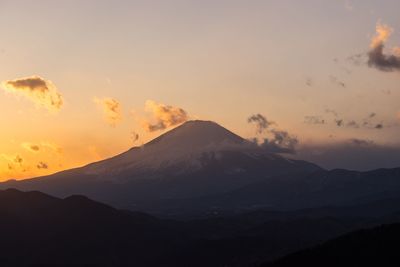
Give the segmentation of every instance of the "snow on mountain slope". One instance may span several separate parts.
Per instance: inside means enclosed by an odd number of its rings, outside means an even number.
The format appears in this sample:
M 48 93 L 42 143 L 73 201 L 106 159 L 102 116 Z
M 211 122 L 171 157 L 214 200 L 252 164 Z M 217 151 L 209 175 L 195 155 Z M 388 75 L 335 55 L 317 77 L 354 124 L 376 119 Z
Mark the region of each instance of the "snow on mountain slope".
M 177 174 L 188 173 L 198 171 L 204 167 L 204 158 L 211 157 L 215 160 L 220 160 L 223 156 L 225 152 L 231 152 L 244 153 L 249 157 L 257 158 L 262 155 L 272 160 L 284 160 L 290 163 L 292 162 L 277 155 L 266 153 L 259 148 L 257 146 L 211 121 L 190 121 L 160 136 L 141 147 L 135 147 L 124 153 L 107 160 L 91 164 L 84 168 L 83 173 L 91 175 L 98 175 L 99 179 L 114 180 L 122 173 L 129 172 L 130 177 L 139 176 L 145 173 L 148 178 L 157 177 L 156 173 L 177 165 Z M 235 169 L 240 172 L 240 167 Z

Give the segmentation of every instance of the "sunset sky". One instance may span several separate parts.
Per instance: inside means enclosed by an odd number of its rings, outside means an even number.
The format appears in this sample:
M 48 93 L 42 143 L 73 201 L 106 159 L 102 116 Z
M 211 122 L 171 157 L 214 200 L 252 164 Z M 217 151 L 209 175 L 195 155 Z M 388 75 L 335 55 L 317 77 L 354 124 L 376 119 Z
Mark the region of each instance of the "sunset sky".
M 189 119 L 212 120 L 246 138 L 262 136 L 247 119 L 254 114 L 262 114 L 278 128 L 297 140 L 296 151 L 291 156 L 318 161 L 325 167 L 365 169 L 400 166 L 400 22 L 399 18 L 400 0 L 339 0 L 189 1 L 60 1 L 38 1 L 0 0 L 0 107 L 0 180 L 28 178 L 82 165 L 120 153 L 135 145 L 140 145 Z

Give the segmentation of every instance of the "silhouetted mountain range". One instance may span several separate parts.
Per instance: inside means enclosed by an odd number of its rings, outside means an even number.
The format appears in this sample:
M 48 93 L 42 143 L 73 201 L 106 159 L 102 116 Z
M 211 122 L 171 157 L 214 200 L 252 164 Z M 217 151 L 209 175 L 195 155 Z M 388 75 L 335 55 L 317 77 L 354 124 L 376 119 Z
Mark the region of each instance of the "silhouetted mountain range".
M 79 168 L 65 171 L 48 176 L 21 181 L 10 181 L 0 184 L 0 188 L 17 188 L 23 190 L 36 190 L 60 197 L 64 197 L 75 194 L 85 195 L 91 198 L 120 208 L 143 211 L 164 216 L 186 217 L 191 216 L 202 216 L 216 213 L 227 214 L 259 209 L 288 210 L 316 207 L 327 205 L 347 205 L 357 203 L 366 203 L 392 196 L 396 197 L 400 192 L 400 169 L 382 169 L 366 172 L 351 171 L 338 169 L 329 171 L 307 162 L 289 159 L 266 151 L 255 144 L 238 136 L 213 122 L 205 121 L 190 121 L 164 134 L 141 147 L 135 147 L 117 156 Z
M 37 192 L 29 192 L 25 193 L 12 189 L 0 192 L 0 212 L 1 216 L 0 225 L 1 236 L 0 243 L 0 266 L 7 266 L 42 264 L 49 264 L 49 266 L 76 264 L 92 264 L 110 266 L 125 264 L 137 264 L 142 266 L 153 263 L 153 250 L 168 253 L 172 243 L 178 238 L 177 233 L 172 234 L 158 225 L 159 221 L 150 216 L 139 213 L 127 213 L 116 210 L 108 206 L 94 202 L 82 196 L 72 196 L 62 200 Z
M 335 216 L 326 216 L 328 208 L 288 212 L 270 211 L 260 211 L 224 217 L 185 221 L 162 220 L 142 213 L 118 210 L 81 196 L 73 196 L 62 199 L 49 196 L 39 192 L 23 192 L 13 189 L 0 191 L 0 266 L 30 266 L 34 265 L 63 266 L 73 265 L 108 266 L 252 266 L 319 243 L 359 228 L 400 221 L 399 213 L 387 210 L 376 217 L 369 217 L 349 214 L 348 211 L 340 212 L 341 207 L 336 207 Z M 369 207 L 382 207 L 400 200 L 387 200 L 386 203 L 371 203 Z
M 387 267 L 400 265 L 400 259 L 398 256 L 398 245 L 400 241 L 400 224 L 393 224 L 389 225 L 385 225 L 371 229 L 364 229 L 353 232 L 332 240 L 311 249 L 305 250 L 292 254 L 273 263 L 264 265 L 266 267 L 285 267 L 300 266 L 317 267 L 324 266 L 328 267 L 367 266 L 383 266 Z
M 400 223 L 400 169 L 383 169 L 366 172 L 342 170 L 325 170 L 311 163 L 290 159 L 271 153 L 212 122 L 192 121 L 172 130 L 141 147 L 136 147 L 117 156 L 79 168 L 65 171 L 48 176 L 21 181 L 9 181 L 0 184 L 0 188 L 18 188 L 0 191 L 0 266 L 29 266 L 36 264 L 58 265 L 137 266 L 254 266 L 315 245 L 357 229 L 372 227 L 385 223 Z M 90 200 L 103 201 L 106 205 Z M 158 219 L 155 214 L 163 216 Z
M 194 199 L 206 196 L 223 194 L 240 188 L 244 186 L 264 181 L 274 176 L 281 175 L 313 172 L 322 169 L 315 165 L 302 161 L 287 159 L 283 157 L 266 151 L 253 143 L 242 138 L 213 122 L 207 121 L 190 121 L 164 134 L 141 147 L 135 147 L 126 152 L 112 158 L 90 164 L 84 167 L 65 171 L 53 175 L 16 182 L 12 181 L 0 184 L 0 188 L 6 189 L 10 187 L 25 190 L 36 190 L 60 197 L 65 197 L 72 194 L 81 194 L 100 201 L 122 208 L 160 213 L 171 213 L 183 210 L 168 200 Z

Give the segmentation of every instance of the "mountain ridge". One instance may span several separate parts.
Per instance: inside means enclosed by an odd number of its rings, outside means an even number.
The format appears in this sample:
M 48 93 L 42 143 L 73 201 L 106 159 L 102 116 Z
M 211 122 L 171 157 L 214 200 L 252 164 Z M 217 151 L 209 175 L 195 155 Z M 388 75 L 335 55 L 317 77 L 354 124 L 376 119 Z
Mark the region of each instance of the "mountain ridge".
M 259 211 L 229 216 L 180 221 L 160 219 L 144 213 L 120 210 L 79 195 L 69 196 L 63 199 L 52 197 L 40 192 L 24 192 L 14 189 L 0 190 L 0 266 L 7 266 L 123 266 L 210 266 L 214 267 L 229 266 L 255 266 L 259 263 L 274 260 L 287 254 L 316 245 L 324 241 L 363 227 L 371 227 L 384 223 L 395 223 L 400 221 L 399 207 L 400 199 L 386 201 L 377 205 L 373 202 L 364 208 L 373 207 L 378 211 L 382 206 L 385 210 L 373 218 L 364 213 L 354 214 L 349 210 L 336 207 L 333 212 L 321 209 L 290 212 L 274 211 Z M 393 207 L 386 210 L 387 202 Z
M 299 160 L 287 159 L 280 155 L 270 153 L 213 122 L 207 121 L 193 121 L 181 125 L 151 141 L 140 148 L 136 147 L 109 159 L 93 163 L 80 168 L 65 171 L 52 175 L 20 181 L 11 181 L 0 184 L 0 188 L 14 187 L 23 190 L 38 190 L 59 197 L 77 194 L 81 194 L 116 207 L 165 215 L 209 214 L 215 212 L 234 211 L 244 211 L 262 207 L 287 210 L 317 207 L 325 205 L 346 205 L 353 202 L 360 203 L 377 200 L 390 196 L 396 196 L 400 191 L 400 169 L 381 169 L 365 172 L 352 171 L 341 169 L 327 171 L 311 163 Z
M 93 199 L 119 207 L 133 209 L 144 206 L 154 206 L 151 202 L 161 206 L 164 199 L 174 199 L 196 197 L 227 192 L 255 182 L 264 180 L 277 175 L 291 174 L 321 170 L 317 165 L 302 161 L 284 158 L 283 156 L 269 152 L 214 122 L 197 120 L 187 122 L 165 133 L 140 147 L 135 147 L 113 157 L 77 168 L 67 170 L 51 175 L 19 181 L 10 181 L 0 184 L 0 188 L 13 187 L 24 190 L 38 190 L 55 196 L 62 197 L 73 194 L 81 194 L 86 195 Z
M 400 239 L 400 223 L 393 223 L 391 224 L 385 224 L 371 229 L 365 228 L 354 231 L 330 240 L 311 248 L 298 251 L 273 262 L 260 265 L 262 267 L 281 267 L 304 266 L 314 267 L 321 266 L 333 267 L 340 266 L 399 266 L 399 260 L 397 246 Z

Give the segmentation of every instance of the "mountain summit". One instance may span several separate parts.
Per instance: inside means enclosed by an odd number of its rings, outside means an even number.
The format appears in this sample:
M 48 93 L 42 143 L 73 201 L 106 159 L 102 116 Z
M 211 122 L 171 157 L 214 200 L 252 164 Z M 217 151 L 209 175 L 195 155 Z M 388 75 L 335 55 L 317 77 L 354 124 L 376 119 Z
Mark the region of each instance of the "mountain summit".
M 254 150 L 255 146 L 250 144 L 251 143 L 214 122 L 197 120 L 187 122 L 158 137 L 141 147 L 134 147 L 126 152 L 106 160 L 91 164 L 85 168 L 85 173 L 90 174 L 108 174 L 102 177 L 107 179 L 109 173 L 121 173 L 130 170 L 137 173 L 142 171 L 166 169 L 174 165 L 179 165 L 182 167 L 195 169 L 200 167 L 200 158 L 207 154 L 224 151 L 241 150 L 252 147 Z M 147 178 L 150 178 L 148 173 L 146 173 Z M 130 172 L 128 176 L 133 177 Z
M 253 144 L 228 130 L 214 122 L 208 121 L 200 121 L 196 120 L 187 122 L 158 137 L 141 147 L 134 147 L 126 152 L 106 160 L 91 164 L 84 168 L 84 173 L 100 175 L 102 179 L 124 180 L 136 179 L 135 177 L 151 178 L 165 176 L 165 170 L 172 176 L 185 172 L 188 173 L 196 171 L 203 168 L 206 160 L 212 158 L 221 158 L 223 153 L 234 152 L 254 151 L 257 147 Z
M 180 126 L 153 140 L 144 146 L 148 147 L 156 146 L 161 146 L 166 149 L 175 149 L 177 148 L 183 150 L 201 149 L 218 145 L 231 144 L 241 144 L 245 142 L 244 139 L 216 123 L 211 121 L 194 120 L 186 122 Z

